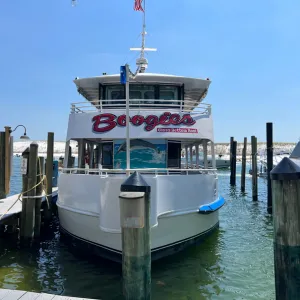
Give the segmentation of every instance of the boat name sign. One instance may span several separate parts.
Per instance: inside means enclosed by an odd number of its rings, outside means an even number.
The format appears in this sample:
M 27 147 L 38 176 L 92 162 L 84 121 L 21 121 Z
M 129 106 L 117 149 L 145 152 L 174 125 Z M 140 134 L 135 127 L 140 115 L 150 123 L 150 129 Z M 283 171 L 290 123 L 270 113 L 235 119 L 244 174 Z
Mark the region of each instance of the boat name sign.
M 196 122 L 190 114 L 186 114 L 182 115 L 176 113 L 164 112 L 159 116 L 153 115 L 149 115 L 145 116 L 139 115 L 130 116 L 130 123 L 135 126 L 140 126 L 144 124 L 145 131 L 151 131 L 159 125 L 167 126 L 172 125 L 180 125 L 191 126 L 195 124 Z M 92 120 L 93 124 L 93 131 L 97 133 L 104 133 L 109 131 L 113 129 L 117 126 L 124 127 L 126 126 L 126 115 L 124 114 L 117 116 L 111 113 L 105 113 L 94 116 Z M 157 132 L 170 132 L 193 133 L 197 133 L 197 129 L 191 128 L 157 128 Z

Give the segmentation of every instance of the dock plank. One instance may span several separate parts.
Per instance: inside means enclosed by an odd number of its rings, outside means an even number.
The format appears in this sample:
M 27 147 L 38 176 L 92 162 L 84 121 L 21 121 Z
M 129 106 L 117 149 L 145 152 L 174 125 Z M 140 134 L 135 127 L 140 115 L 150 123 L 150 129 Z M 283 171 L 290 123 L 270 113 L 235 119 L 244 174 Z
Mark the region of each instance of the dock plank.
M 26 292 L 25 291 L 15 290 L 7 290 L 8 292 L 1 298 L 0 299 L 3 300 L 16 300 L 23 296 Z
M 0 287 L 0 300 L 96 300 L 98 299 L 93 299 L 81 298 L 65 296 L 51 294 L 43 293 L 29 292 L 17 290 L 1 289 Z
M 52 300 L 98 300 L 96 299 L 92 299 L 80 298 L 65 296 L 60 296 L 59 295 L 55 296 Z
M 9 293 L 9 290 L 5 289 L 0 289 L 0 300 L 3 299 L 4 296 Z
M 41 293 L 37 299 L 38 300 L 51 300 L 56 296 L 52 294 L 51 294 Z
M 0 199 L 0 222 L 13 215 L 19 214 L 22 210 L 22 203 L 19 199 L 17 202 L 17 200 L 20 194 L 18 194 L 2 199 Z M 58 192 L 58 188 L 56 187 L 54 187 L 52 191 L 52 195 L 55 196 L 57 196 Z M 43 190 L 42 198 L 42 202 L 46 200 L 45 193 Z M 2 215 L 5 214 L 4 216 Z
M 18 299 L 21 300 L 34 300 L 39 299 L 37 298 L 41 295 L 39 293 L 33 292 L 27 292 L 22 296 L 20 296 L 22 297 Z

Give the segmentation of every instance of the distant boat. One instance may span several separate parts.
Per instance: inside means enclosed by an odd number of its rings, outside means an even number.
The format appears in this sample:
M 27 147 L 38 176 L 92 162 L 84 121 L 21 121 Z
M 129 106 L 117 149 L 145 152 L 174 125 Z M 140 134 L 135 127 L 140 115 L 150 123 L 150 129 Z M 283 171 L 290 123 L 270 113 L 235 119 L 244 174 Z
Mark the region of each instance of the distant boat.
M 273 168 L 277 166 L 281 161 L 282 159 L 286 157 L 290 157 L 291 153 L 288 151 L 281 151 L 273 155 Z M 268 157 L 264 156 L 259 159 L 260 167 L 259 171 L 258 176 L 261 177 L 267 178 L 267 158 Z
M 229 157 L 227 158 L 221 154 L 219 154 L 215 159 L 216 168 L 218 169 L 229 168 L 230 166 L 230 161 Z M 212 168 L 213 166 L 213 160 L 211 155 L 208 155 L 207 158 L 207 167 Z M 204 167 L 204 161 L 203 156 L 201 153 L 199 156 L 199 166 Z M 185 160 L 186 162 L 185 156 L 182 156 L 181 161 L 181 166 L 184 167 L 185 167 L 186 163 Z M 193 166 L 194 168 L 196 165 L 196 158 L 194 154 L 193 159 L 193 163 L 191 167 Z

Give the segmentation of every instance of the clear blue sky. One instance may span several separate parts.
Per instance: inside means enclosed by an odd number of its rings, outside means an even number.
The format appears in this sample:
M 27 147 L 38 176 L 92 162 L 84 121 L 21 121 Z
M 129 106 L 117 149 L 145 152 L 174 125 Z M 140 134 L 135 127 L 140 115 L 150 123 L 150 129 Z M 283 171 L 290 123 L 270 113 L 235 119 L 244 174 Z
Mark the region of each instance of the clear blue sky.
M 300 134 L 300 0 L 208 0 L 147 0 L 147 29 L 148 33 L 147 46 L 158 48 L 158 53 L 149 53 L 149 72 L 173 74 L 187 76 L 210 78 L 212 82 L 206 101 L 213 105 L 215 136 L 216 142 L 227 142 L 232 135 L 240 142 L 244 136 L 256 135 L 259 141 L 265 141 L 265 123 L 269 121 L 274 122 L 274 140 L 285 142 L 297 142 Z M 97 76 L 103 72 L 118 73 L 120 65 L 129 62 L 134 69 L 136 54 L 129 51 L 129 47 L 140 46 L 138 36 L 141 30 L 141 13 L 133 10 L 133 0 L 78 0 L 77 7 L 71 7 L 71 0 L 30 0 L 24 1 L 2 0 L 0 4 L 0 36 L 1 40 L 0 55 L 1 64 L 0 81 L 0 126 L 23 124 L 27 127 L 28 135 L 35 140 L 46 139 L 47 131 L 54 131 L 56 140 L 65 140 L 70 103 L 80 101 L 73 80 L 76 76 L 81 77 Z M 20 128 L 15 135 L 16 138 L 23 133 Z

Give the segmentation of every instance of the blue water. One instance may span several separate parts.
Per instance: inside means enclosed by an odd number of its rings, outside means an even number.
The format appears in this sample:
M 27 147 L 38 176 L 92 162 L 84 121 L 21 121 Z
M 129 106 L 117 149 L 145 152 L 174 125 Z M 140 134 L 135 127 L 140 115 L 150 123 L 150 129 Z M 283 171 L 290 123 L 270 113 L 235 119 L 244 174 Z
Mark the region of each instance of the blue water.
M 152 264 L 152 299 L 157 300 L 173 299 L 180 300 L 204 300 L 209 299 L 242 300 L 275 299 L 273 261 L 273 237 L 272 218 L 267 214 L 266 197 L 266 183 L 263 178 L 259 178 L 259 201 L 253 202 L 251 198 L 251 177 L 247 176 L 246 181 L 246 193 L 240 193 L 240 177 L 237 177 L 237 186 L 233 189 L 229 184 L 229 171 L 219 171 L 219 191 L 228 201 L 220 212 L 220 228 L 201 245 L 192 247 L 183 252 Z M 122 299 L 121 269 L 119 265 L 97 258 L 91 257 L 82 253 L 75 253 L 73 247 L 64 243 L 60 238 L 57 220 L 54 220 L 47 234 L 35 249 L 20 251 L 16 249 L 16 242 L 9 239 L 0 239 L 0 287 L 39 291 L 81 297 L 87 297 L 105 300 Z M 21 183 L 19 172 L 20 158 L 14 158 L 14 172 L 12 180 L 12 192 L 16 193 L 20 191 Z M 236 172 L 240 173 L 239 165 Z

